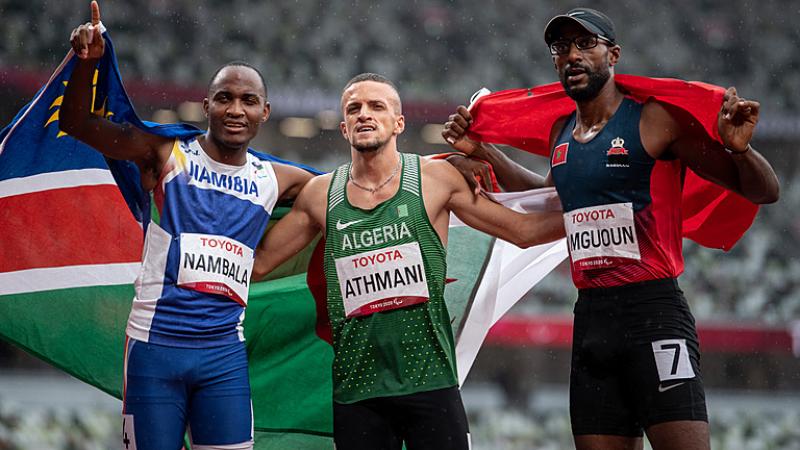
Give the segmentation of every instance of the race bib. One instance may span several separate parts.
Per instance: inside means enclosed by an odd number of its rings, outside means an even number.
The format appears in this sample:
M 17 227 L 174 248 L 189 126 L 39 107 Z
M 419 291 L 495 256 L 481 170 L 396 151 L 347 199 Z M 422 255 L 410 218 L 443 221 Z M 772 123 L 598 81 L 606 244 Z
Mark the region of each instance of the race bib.
M 336 259 L 335 263 L 346 317 L 364 316 L 378 312 L 406 307 L 428 301 L 429 295 L 426 277 L 420 248 L 417 242 L 413 242 Z
M 590 207 L 574 210 L 564 214 L 565 225 L 570 254 L 574 267 L 581 270 L 606 268 L 641 260 L 634 222 L 632 203 L 620 203 Z
M 223 295 L 246 307 L 247 303 L 250 273 L 253 265 L 253 250 L 238 241 L 223 236 L 191 233 L 181 233 L 180 242 L 180 264 L 178 274 L 178 286 L 200 292 Z

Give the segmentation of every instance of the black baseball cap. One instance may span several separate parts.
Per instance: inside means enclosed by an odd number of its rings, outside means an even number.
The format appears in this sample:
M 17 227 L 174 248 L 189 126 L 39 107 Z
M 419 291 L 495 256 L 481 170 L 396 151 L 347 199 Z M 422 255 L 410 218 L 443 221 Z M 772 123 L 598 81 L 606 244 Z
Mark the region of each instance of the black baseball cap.
M 556 16 L 550 20 L 545 29 L 545 42 L 549 45 L 558 37 L 557 32 L 563 24 L 570 22 L 576 23 L 589 32 L 597 35 L 606 39 L 612 43 L 616 43 L 616 37 L 614 25 L 610 18 L 601 12 L 588 8 L 576 8 L 571 10 L 566 14 Z

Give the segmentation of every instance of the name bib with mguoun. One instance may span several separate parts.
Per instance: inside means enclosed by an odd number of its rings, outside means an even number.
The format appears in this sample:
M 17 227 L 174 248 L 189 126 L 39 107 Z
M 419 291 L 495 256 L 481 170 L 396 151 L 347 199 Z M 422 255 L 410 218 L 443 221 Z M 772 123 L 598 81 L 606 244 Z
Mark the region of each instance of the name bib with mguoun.
M 632 203 L 620 203 L 588 207 L 570 211 L 564 214 L 565 227 L 567 234 L 567 241 L 572 263 L 576 269 L 585 270 L 612 267 L 641 259 L 634 221 L 634 215 Z

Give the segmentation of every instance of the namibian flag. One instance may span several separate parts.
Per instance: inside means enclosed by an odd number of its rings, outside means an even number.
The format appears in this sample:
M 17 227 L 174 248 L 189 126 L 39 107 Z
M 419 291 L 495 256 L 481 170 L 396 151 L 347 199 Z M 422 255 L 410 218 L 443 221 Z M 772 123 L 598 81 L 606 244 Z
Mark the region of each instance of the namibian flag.
M 125 325 L 134 293 L 133 282 L 139 270 L 142 247 L 142 223 L 149 220 L 150 196 L 139 188 L 137 168 L 132 163 L 106 160 L 100 153 L 59 131 L 58 122 L 64 90 L 77 59 L 71 51 L 35 97 L 0 134 L 0 335 L 33 354 L 116 397 L 121 396 Z M 331 432 L 330 403 L 330 369 L 332 349 L 314 334 L 316 316 L 314 303 L 306 287 L 304 274 L 253 286 L 245 327 L 251 363 L 255 418 L 259 442 L 281 448 L 312 448 L 316 441 L 327 446 Z M 123 88 L 111 41 L 106 33 L 106 52 L 94 77 L 93 112 L 116 122 L 128 122 L 154 133 L 171 137 L 187 137 L 203 132 L 187 125 L 158 125 L 139 121 Z M 294 266 L 302 265 L 301 271 L 288 264 L 278 272 L 284 275 L 305 271 L 304 263 L 295 261 Z M 252 152 L 263 159 L 272 160 L 277 158 Z
M 133 282 L 139 270 L 142 247 L 142 224 L 150 219 L 150 195 L 139 188 L 137 168 L 132 163 L 106 160 L 101 154 L 58 130 L 59 113 L 64 89 L 77 58 L 70 52 L 44 87 L 0 135 L 0 336 L 72 375 L 116 397 L 121 396 L 125 326 L 134 292 Z M 325 327 L 318 327 L 317 307 L 306 283 L 306 271 L 311 249 L 275 271 L 273 280 L 252 285 L 244 326 L 250 364 L 257 449 L 332 448 L 331 347 L 323 340 Z M 507 309 L 567 255 L 563 242 L 523 251 L 465 227 L 452 228 L 448 248 L 448 277 L 457 280 L 447 286 L 446 295 L 456 333 L 460 375 L 462 382 L 489 328 Z M 116 122 L 126 122 L 163 136 L 188 137 L 202 132 L 188 125 L 158 125 L 141 121 L 136 115 L 122 85 L 112 44 L 106 32 L 106 51 L 94 78 L 93 111 Z M 282 215 L 280 208 L 272 215 L 275 221 Z M 253 151 L 265 160 L 277 159 Z M 533 199 L 552 194 L 533 194 Z

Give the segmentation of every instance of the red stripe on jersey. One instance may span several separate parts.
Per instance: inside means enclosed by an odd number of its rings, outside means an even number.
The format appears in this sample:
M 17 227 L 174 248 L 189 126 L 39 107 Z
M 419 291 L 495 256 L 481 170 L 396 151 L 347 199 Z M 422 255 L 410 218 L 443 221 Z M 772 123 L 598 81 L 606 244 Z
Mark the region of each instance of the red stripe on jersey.
M 156 205 L 157 210 L 159 215 L 159 223 L 160 221 L 160 217 L 163 213 L 164 199 L 164 192 L 163 187 L 162 180 L 159 180 L 156 187 L 153 191 L 153 199 Z
M 683 272 L 684 265 L 682 251 L 681 170 L 680 161 L 656 161 L 651 173 L 650 182 L 651 204 L 634 214 L 634 219 L 641 260 L 633 263 L 620 265 L 605 269 L 578 270 L 571 264 L 573 280 L 577 288 L 611 287 L 650 280 L 666 278 L 675 278 Z
M 651 174 L 650 190 L 652 216 L 654 223 L 650 229 L 657 238 L 655 243 L 660 251 L 659 254 L 660 262 L 665 268 L 666 277 L 676 278 L 684 271 L 684 263 L 682 251 L 683 228 L 682 195 L 682 165 L 678 159 L 670 161 L 656 161 Z
M 14 236 L 14 239 L 4 239 L 0 249 L 0 272 L 5 272 L 37 268 L 56 267 L 89 264 L 127 263 L 140 261 L 142 245 L 142 230 L 130 213 L 117 187 L 112 185 L 100 185 L 51 190 L 7 197 L 0 199 L 0 229 L 5 236 Z
M 324 257 L 325 239 L 321 238 L 313 251 L 308 267 L 306 279 L 308 287 L 315 301 L 317 317 L 315 326 L 317 336 L 321 339 L 332 345 L 332 332 L 327 305 L 327 281 L 325 277 L 323 265 Z

